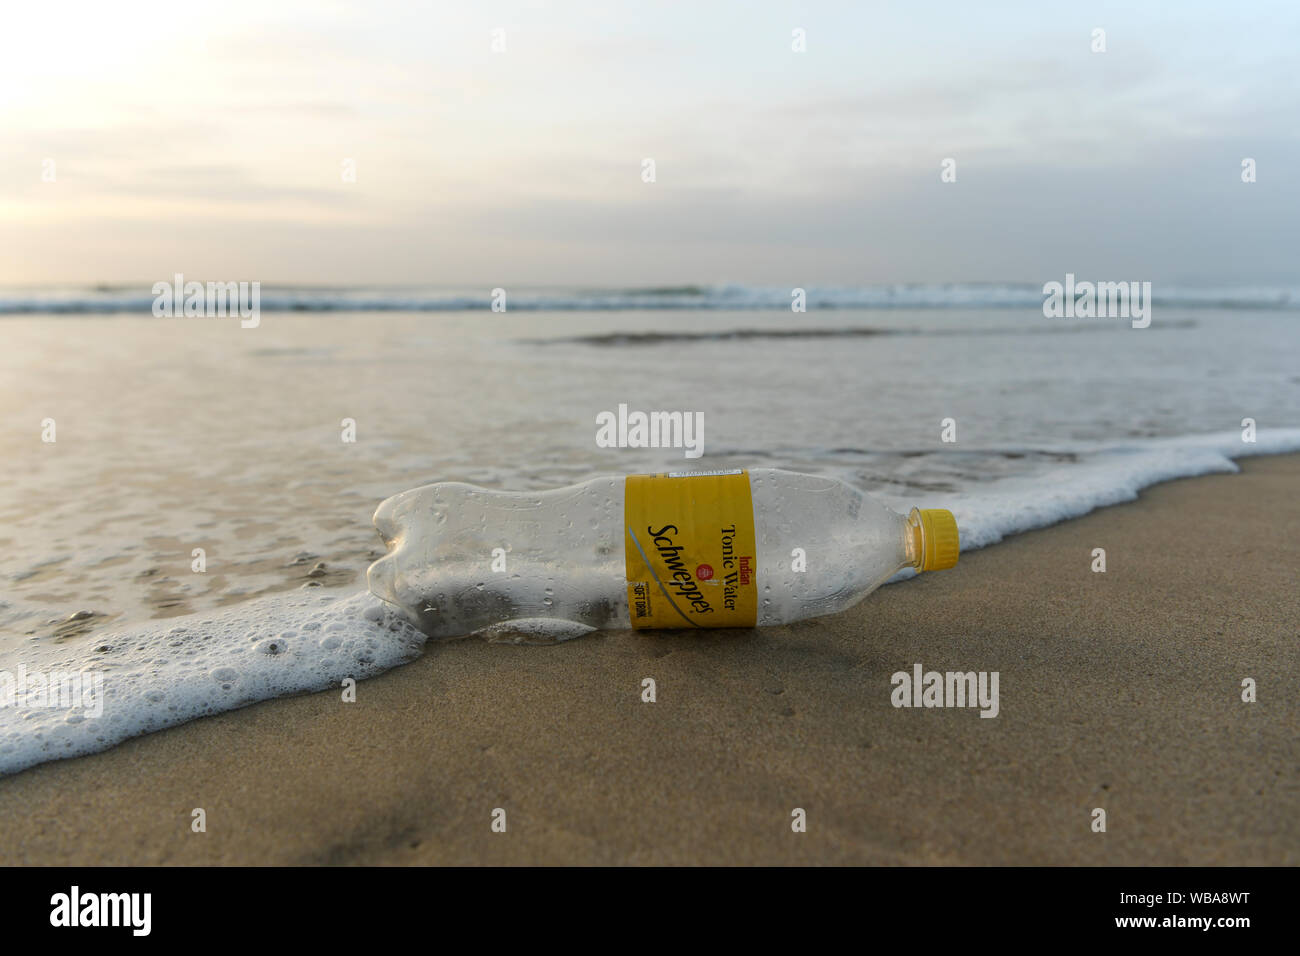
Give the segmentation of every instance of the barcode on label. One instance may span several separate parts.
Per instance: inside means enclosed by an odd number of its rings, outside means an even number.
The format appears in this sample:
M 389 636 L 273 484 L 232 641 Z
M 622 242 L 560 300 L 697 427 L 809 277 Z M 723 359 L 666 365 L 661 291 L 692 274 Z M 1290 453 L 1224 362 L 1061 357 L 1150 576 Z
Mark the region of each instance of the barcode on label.
M 666 477 L 673 478 L 682 478 L 712 476 L 726 476 L 742 474 L 744 469 L 728 469 L 726 470 L 705 470 L 674 472 L 667 473 Z

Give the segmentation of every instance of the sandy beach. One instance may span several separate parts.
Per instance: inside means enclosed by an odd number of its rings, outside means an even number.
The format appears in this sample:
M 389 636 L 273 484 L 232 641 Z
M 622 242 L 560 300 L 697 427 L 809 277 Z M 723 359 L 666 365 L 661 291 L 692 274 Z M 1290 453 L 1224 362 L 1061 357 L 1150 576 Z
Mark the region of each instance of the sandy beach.
M 270 701 L 129 741 L 105 753 L 40 766 L 0 781 L 0 862 L 7 864 L 1300 864 L 1300 594 L 1295 583 L 1300 561 L 1300 456 L 1242 460 L 1242 473 L 1181 480 L 1147 489 L 1138 500 L 963 556 L 957 569 L 881 590 L 845 615 L 762 631 L 594 635 L 554 647 L 491 645 L 473 640 L 428 647 L 420 660 L 358 685 L 356 704 L 334 692 Z M 926 669 L 999 672 L 1000 713 L 983 720 L 975 709 L 899 709 L 892 706 L 890 676 L 920 663 Z M 1107 832 L 1091 832 L 1094 807 L 1107 810 Z M 207 832 L 190 832 L 193 808 L 206 811 Z M 1242 703 L 1241 682 L 1258 683 L 1258 703 Z M 641 702 L 642 679 L 656 680 L 657 702 Z M 807 833 L 791 832 L 793 809 L 806 810 Z M 1092 550 L 1106 549 L 1107 572 L 1092 572 Z M 505 809 L 506 833 L 491 830 L 493 809 Z

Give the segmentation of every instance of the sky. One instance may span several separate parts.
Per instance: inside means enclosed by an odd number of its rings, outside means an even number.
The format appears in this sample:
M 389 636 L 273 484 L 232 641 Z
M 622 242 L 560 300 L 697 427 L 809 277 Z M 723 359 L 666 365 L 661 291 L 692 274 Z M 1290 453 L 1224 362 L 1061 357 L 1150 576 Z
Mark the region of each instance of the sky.
M 0 285 L 150 284 L 169 277 L 313 284 L 645 286 L 729 282 L 800 285 L 911 282 L 1048 281 L 1072 272 L 1086 279 L 1273 285 L 1295 280 L 1300 197 L 1300 72 L 1295 68 L 1300 6 L 1294 3 L 802 2 L 715 0 L 644 2 L 345 2 L 282 0 L 44 2 L 0 6 Z M 1243 159 L 1255 159 L 1257 182 L 1242 183 Z M 1105 30 L 1105 52 L 1093 52 L 1095 29 Z M 955 182 L 940 177 L 946 159 L 955 161 Z

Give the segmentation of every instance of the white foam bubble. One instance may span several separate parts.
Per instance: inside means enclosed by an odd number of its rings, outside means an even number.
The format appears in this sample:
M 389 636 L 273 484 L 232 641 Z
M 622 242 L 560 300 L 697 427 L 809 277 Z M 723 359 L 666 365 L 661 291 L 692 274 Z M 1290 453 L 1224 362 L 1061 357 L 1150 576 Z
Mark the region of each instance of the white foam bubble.
M 926 499 L 923 506 L 948 508 L 957 519 L 963 553 L 994 544 L 1007 536 L 1044 527 L 1081 516 L 1099 508 L 1135 500 L 1142 489 L 1164 481 L 1207 474 L 1238 472 L 1234 458 L 1300 451 L 1300 428 L 1259 430 L 1256 443 L 1243 442 L 1239 431 L 1158 439 L 1094 448 L 1080 461 L 1049 470 L 1003 479 L 964 493 L 935 495 Z M 900 511 L 917 503 L 913 498 L 881 498 Z M 901 581 L 914 575 L 910 570 L 894 578 Z
M 426 638 L 368 592 L 345 597 L 313 590 L 263 598 L 221 611 L 126 626 L 73 644 L 32 641 L 14 655 L 0 674 L 0 694 L 13 695 L 19 685 L 29 691 L 42 681 L 65 680 L 65 675 L 84 675 L 77 687 L 93 687 L 93 675 L 102 675 L 99 692 L 75 693 L 49 707 L 44 700 L 58 695 L 21 695 L 0 705 L 0 773 L 11 773 L 45 761 L 97 752 L 132 737 L 270 698 L 340 686 L 345 678 L 367 678 L 418 656 Z

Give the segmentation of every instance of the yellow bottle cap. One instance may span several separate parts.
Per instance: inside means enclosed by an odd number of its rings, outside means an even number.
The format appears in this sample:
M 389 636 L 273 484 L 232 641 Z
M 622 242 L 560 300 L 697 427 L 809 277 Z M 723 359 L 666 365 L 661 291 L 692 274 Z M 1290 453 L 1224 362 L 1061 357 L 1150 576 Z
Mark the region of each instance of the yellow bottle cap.
M 927 571 L 949 569 L 957 564 L 960 548 L 958 526 L 952 513 L 943 509 L 918 509 L 922 534 L 922 559 L 918 570 Z

